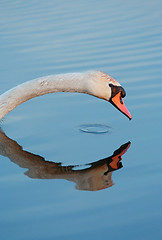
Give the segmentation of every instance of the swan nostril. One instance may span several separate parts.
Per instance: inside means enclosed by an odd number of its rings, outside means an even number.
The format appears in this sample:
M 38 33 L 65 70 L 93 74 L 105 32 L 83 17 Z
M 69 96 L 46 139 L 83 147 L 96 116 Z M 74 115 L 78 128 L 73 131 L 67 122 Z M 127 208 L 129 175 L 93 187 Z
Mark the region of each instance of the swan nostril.
M 120 98 L 120 103 L 123 104 L 123 101 L 121 95 Z

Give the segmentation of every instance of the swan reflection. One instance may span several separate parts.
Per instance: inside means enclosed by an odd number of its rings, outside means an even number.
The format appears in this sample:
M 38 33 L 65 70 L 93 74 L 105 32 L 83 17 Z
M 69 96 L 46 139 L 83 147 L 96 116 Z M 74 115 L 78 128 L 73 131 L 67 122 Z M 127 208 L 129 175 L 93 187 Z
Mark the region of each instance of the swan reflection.
M 76 189 L 94 191 L 104 189 L 110 187 L 114 184 L 111 177 L 112 176 L 112 172 L 122 167 L 122 162 L 121 164 L 122 156 L 130 146 L 130 141 L 124 144 L 114 151 L 113 155 L 95 162 L 89 163 L 82 166 L 81 170 L 79 165 L 74 165 L 62 166 L 61 163 L 51 162 L 53 161 L 47 161 L 42 157 L 23 150 L 21 146 L 15 141 L 6 136 L 5 133 L 0 130 L 0 154 L 9 158 L 13 162 L 23 168 L 29 169 L 24 174 L 31 178 L 44 179 L 63 179 L 71 181 L 76 183 Z

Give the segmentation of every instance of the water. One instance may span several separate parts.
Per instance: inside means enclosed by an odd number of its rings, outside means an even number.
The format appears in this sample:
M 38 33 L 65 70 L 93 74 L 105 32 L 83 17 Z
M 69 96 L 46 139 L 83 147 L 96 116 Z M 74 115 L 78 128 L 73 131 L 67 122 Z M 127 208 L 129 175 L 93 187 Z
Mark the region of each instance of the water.
M 110 134 L 111 129 L 108 125 L 96 124 L 84 124 L 79 126 L 80 131 L 87 133 L 100 134 L 107 133 L 109 132 Z
M 162 85 L 161 81 L 162 71 L 162 2 L 157 0 L 153 1 L 79 1 L 21 1 L 1 0 L 0 5 L 0 42 L 1 61 L 0 68 L 1 93 L 18 84 L 37 77 L 58 73 L 85 71 L 91 69 L 102 70 L 117 79 L 127 91 L 125 103 L 134 118 L 130 121 L 123 115 L 107 102 L 82 94 L 57 93 L 48 95 L 28 101 L 11 112 L 1 121 L 0 144 L 0 188 L 1 192 L 0 209 L 1 216 L 0 223 L 0 231 L 1 239 L 92 239 L 147 239 L 161 239 L 162 207 L 161 175 L 162 167 L 161 155 Z M 112 131 L 102 134 L 89 134 L 79 131 L 79 125 L 98 124 L 109 126 Z M 122 161 L 117 157 L 113 162 L 116 171 L 111 171 L 104 159 L 110 164 L 114 151 L 130 141 L 128 152 L 123 152 Z

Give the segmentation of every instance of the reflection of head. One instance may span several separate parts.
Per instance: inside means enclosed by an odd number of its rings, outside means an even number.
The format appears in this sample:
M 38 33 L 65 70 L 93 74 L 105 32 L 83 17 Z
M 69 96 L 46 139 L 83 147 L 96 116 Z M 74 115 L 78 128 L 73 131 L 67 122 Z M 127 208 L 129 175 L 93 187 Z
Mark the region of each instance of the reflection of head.
M 86 178 L 79 179 L 81 180 L 77 182 L 76 189 L 81 190 L 95 191 L 105 189 L 110 187 L 114 185 L 114 184 L 111 178 L 112 174 L 112 172 L 109 172 L 109 173 L 105 175 L 101 173 L 102 174 L 98 174 L 94 175 L 96 174 L 91 175 Z
M 111 178 L 112 174 L 112 172 L 123 167 L 121 162 L 120 161 L 122 160 L 122 156 L 127 150 L 130 146 L 130 142 L 129 142 L 125 144 L 124 144 L 118 149 L 114 152 L 112 156 L 106 158 L 90 164 L 88 164 L 89 168 L 84 170 L 82 170 L 82 174 L 80 179 L 76 179 L 77 186 L 76 184 L 76 189 L 94 191 L 104 189 L 113 186 L 114 184 Z
M 31 178 L 50 179 L 65 179 L 76 183 L 76 189 L 83 190 L 94 191 L 104 189 L 112 186 L 113 184 L 112 179 L 111 181 L 112 172 L 122 167 L 121 160 L 122 160 L 122 156 L 127 150 L 130 146 L 130 142 L 123 145 L 113 153 L 113 155 L 104 159 L 84 165 L 84 169 L 80 170 L 75 170 L 74 168 L 79 166 L 63 166 L 59 163 L 50 161 L 47 161 L 42 157 L 23 150 L 21 146 L 19 145 L 13 140 L 9 138 L 0 130 L 0 154 L 5 156 L 9 158 L 13 162 L 23 168 L 27 168 L 29 170 L 24 174 Z

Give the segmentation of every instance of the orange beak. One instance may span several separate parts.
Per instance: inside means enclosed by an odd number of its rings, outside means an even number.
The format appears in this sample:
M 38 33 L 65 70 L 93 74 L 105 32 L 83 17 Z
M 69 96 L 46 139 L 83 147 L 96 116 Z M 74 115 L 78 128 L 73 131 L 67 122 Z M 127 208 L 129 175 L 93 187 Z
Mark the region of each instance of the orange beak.
M 123 101 L 123 98 L 121 96 L 121 92 L 120 92 L 114 96 L 111 100 L 110 102 L 120 111 L 124 114 L 125 114 L 131 121 L 132 117 L 130 113 L 126 107 Z

